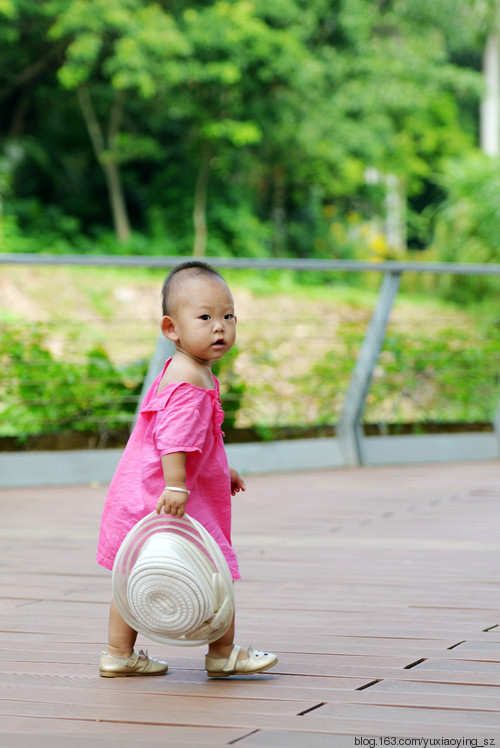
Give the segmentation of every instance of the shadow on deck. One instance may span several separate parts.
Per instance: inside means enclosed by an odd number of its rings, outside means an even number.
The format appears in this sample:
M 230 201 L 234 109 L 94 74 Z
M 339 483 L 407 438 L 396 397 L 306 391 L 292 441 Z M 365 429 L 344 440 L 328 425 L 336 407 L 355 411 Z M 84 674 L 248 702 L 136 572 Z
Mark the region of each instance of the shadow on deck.
M 138 642 L 169 662 L 169 674 L 159 678 L 101 679 L 96 663 L 106 638 L 110 574 L 95 564 L 95 545 L 105 485 L 0 490 L 1 523 L 0 730 L 5 748 L 87 746 L 208 746 L 340 748 L 369 745 L 368 736 L 471 738 L 479 745 L 500 737 L 500 463 L 485 462 L 404 467 L 346 469 L 248 477 L 246 494 L 234 498 L 233 541 L 239 556 L 243 579 L 237 586 L 237 642 L 276 651 L 281 659 L 274 670 L 251 679 L 208 680 L 203 669 L 203 651 Z

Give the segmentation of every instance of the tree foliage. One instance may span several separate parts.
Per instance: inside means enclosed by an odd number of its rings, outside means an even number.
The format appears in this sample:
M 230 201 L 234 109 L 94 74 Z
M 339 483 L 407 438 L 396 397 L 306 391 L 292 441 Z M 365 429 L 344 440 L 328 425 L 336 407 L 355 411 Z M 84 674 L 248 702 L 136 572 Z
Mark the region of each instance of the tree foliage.
M 112 251 L 246 255 L 279 254 L 345 256 L 354 238 L 363 239 L 351 229 L 342 239 L 334 217 L 356 214 L 366 224 L 382 212 L 383 192 L 364 183 L 367 168 L 397 177 L 409 198 L 410 244 L 426 245 L 430 226 L 424 208 L 437 200 L 434 175 L 450 160 L 475 146 L 480 89 L 479 56 L 487 26 L 496 10 L 496 3 L 467 0 L 281 0 L 196 0 L 188 3 L 141 0 L 0 0 L 0 130 L 3 154 L 0 160 L 0 193 L 3 197 L 2 235 L 6 249 L 25 249 L 28 237 L 38 236 L 40 248 Z M 112 229 L 122 244 L 113 244 Z

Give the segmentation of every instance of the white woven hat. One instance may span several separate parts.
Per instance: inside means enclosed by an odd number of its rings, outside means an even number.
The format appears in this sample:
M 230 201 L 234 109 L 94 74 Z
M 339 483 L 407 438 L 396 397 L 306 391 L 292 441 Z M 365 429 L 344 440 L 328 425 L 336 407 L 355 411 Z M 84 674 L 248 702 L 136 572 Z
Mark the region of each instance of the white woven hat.
M 221 637 L 230 626 L 234 612 L 234 598 L 232 578 L 226 561 L 217 543 L 199 522 L 185 515 L 182 519 L 153 512 L 134 526 L 124 540 L 115 559 L 112 576 L 114 600 L 124 620 L 133 628 L 150 639 L 163 643 L 188 646 L 207 644 Z

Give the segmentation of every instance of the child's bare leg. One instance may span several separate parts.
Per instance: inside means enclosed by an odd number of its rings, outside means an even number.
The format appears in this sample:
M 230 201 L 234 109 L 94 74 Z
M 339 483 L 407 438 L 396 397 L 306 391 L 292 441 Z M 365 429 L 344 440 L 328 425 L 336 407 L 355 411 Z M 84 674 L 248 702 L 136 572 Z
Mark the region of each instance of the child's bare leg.
M 217 640 L 209 645 L 209 650 L 205 659 L 205 667 L 208 677 L 215 678 L 222 678 L 234 675 L 251 675 L 265 671 L 274 666 L 279 661 L 275 654 L 256 650 L 252 647 L 244 651 L 239 647 L 234 648 L 234 636 L 235 630 L 234 615 L 231 624 L 227 632 Z
M 209 644 L 208 653 L 210 657 L 227 658 L 230 656 L 234 644 L 235 626 L 235 616 L 233 615 L 232 621 L 228 630 L 221 638 Z M 248 659 L 248 652 L 242 650 L 239 654 L 238 659 Z
M 112 600 L 110 609 L 108 635 L 108 646 L 107 651 L 112 654 L 124 657 L 128 657 L 132 654 L 137 636 L 137 632 L 128 625 L 122 618 L 114 601 Z
M 151 657 L 141 650 L 138 654 L 134 650 L 137 632 L 126 623 L 121 616 L 113 599 L 110 607 L 109 626 L 109 641 L 107 651 L 102 653 L 99 664 L 100 675 L 104 677 L 122 677 L 142 675 L 164 675 L 168 669 L 167 663 Z

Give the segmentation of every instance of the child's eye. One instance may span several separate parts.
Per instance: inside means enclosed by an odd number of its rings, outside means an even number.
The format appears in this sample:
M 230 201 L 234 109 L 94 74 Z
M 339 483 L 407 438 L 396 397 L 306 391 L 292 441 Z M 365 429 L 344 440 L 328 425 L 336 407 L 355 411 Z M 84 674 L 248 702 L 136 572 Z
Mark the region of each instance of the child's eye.
M 233 319 L 234 317 L 234 315 L 230 313 L 229 313 L 225 315 L 225 319 Z
M 210 315 L 206 314 L 204 314 L 200 316 L 200 320 L 201 319 L 205 321 L 211 320 L 210 319 Z

